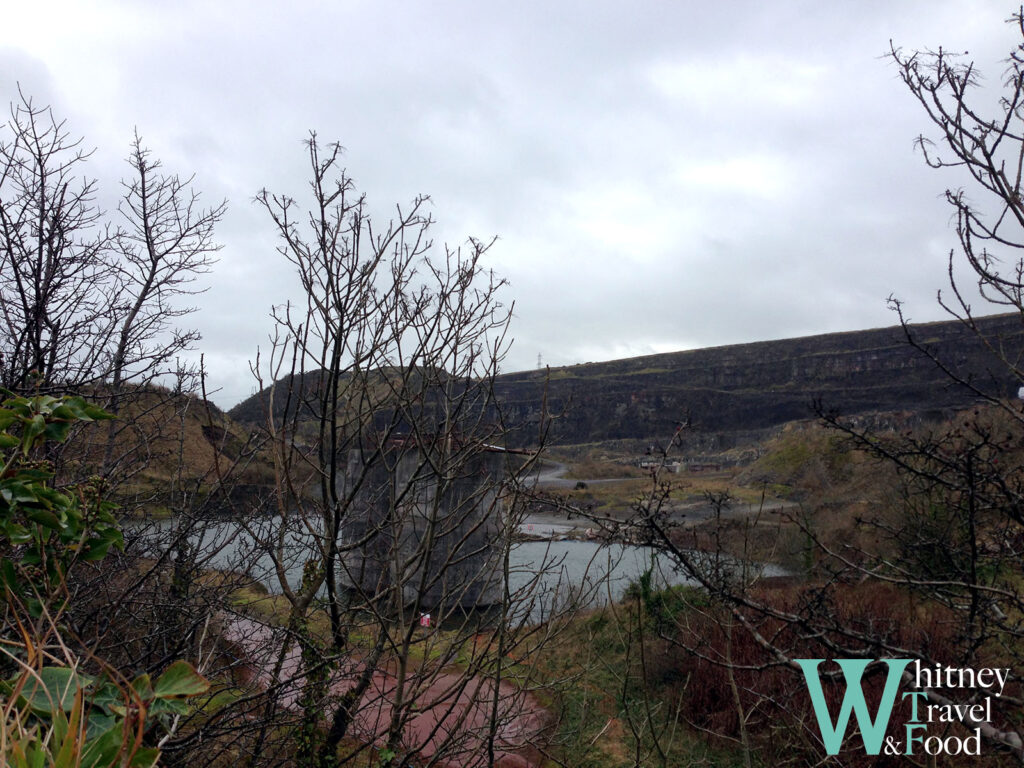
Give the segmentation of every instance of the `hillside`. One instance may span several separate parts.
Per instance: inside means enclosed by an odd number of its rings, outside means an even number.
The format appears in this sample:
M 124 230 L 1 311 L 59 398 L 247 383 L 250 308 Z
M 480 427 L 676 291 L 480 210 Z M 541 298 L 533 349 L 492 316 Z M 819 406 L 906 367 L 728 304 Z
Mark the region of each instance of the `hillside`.
M 194 395 L 171 392 L 159 385 L 125 391 L 116 419 L 110 422 L 86 426 L 62 455 L 63 470 L 69 478 L 104 473 L 110 484 L 112 498 L 126 511 L 141 509 L 148 515 L 167 513 L 175 505 L 187 502 L 196 508 L 201 500 L 212 509 L 220 509 L 225 494 L 238 499 L 247 498 L 269 483 L 273 475 L 266 456 L 260 453 L 249 426 L 236 423 L 212 403 Z M 102 391 L 89 394 L 93 401 L 103 404 Z M 107 442 L 112 437 L 114 442 L 107 457 Z
M 851 415 L 882 411 L 907 411 L 927 415 L 970 404 L 978 398 L 969 388 L 956 385 L 931 359 L 908 343 L 901 326 L 709 348 L 500 375 L 496 381 L 497 395 L 507 410 L 509 422 L 518 426 L 511 440 L 518 445 L 534 441 L 546 385 L 548 407 L 556 415 L 549 437 L 551 445 L 565 445 L 609 440 L 669 437 L 678 422 L 690 417 L 697 431 L 719 448 L 787 422 L 812 417 L 812 402 L 818 398 L 826 407 Z M 933 354 L 984 391 L 1003 398 L 1016 392 L 1017 383 L 978 337 L 956 320 L 911 326 L 915 338 Z M 978 323 L 985 337 L 999 342 L 1013 360 L 1024 350 L 1024 331 L 1019 314 L 984 317 Z M 231 418 L 251 423 L 260 411 L 260 393 L 230 410 Z
M 753 432 L 812 416 L 812 402 L 818 398 L 825 406 L 849 415 L 880 411 L 909 411 L 924 413 L 966 405 L 977 399 L 971 389 L 953 384 L 931 359 L 907 343 L 902 327 L 896 327 L 718 347 L 549 369 L 548 402 L 551 410 L 565 412 L 553 425 L 551 439 L 556 445 L 628 438 L 667 437 L 688 414 L 698 431 L 723 437 Z M 997 396 L 1010 396 L 1018 385 L 977 337 L 955 320 L 913 326 L 913 335 L 940 359 L 978 387 Z M 497 382 L 499 397 L 508 406 L 512 423 L 537 422 L 546 372 L 534 371 L 504 375 Z M 1024 331 L 1018 314 L 987 317 L 980 324 L 987 338 L 999 339 L 1016 357 L 1024 347 Z

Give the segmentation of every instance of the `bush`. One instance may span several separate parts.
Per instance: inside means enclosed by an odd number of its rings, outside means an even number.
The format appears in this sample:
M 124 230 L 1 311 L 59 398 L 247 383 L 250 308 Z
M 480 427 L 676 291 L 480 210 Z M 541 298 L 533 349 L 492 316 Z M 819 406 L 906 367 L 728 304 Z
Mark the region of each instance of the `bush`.
M 112 418 L 109 414 L 77 397 L 40 396 L 8 398 L 0 408 L 0 579 L 4 594 L 3 636 L 17 639 L 0 646 L 0 693 L 4 702 L 0 732 L 0 754 L 3 764 L 18 768 L 127 766 L 137 768 L 155 765 L 161 751 L 150 743 L 154 731 L 173 727 L 173 717 L 187 712 L 186 698 L 207 691 L 208 683 L 187 661 L 174 661 L 154 683 L 148 674 L 129 681 L 123 674 L 66 640 L 60 626 L 67 606 L 67 579 L 77 563 L 102 560 L 111 548 L 123 548 L 123 539 L 110 504 L 102 499 L 102 485 L 96 480 L 62 489 L 54 488 L 52 468 L 42 457 L 46 441 L 63 442 L 76 422 Z M 85 667 L 96 668 L 97 674 L 85 674 Z

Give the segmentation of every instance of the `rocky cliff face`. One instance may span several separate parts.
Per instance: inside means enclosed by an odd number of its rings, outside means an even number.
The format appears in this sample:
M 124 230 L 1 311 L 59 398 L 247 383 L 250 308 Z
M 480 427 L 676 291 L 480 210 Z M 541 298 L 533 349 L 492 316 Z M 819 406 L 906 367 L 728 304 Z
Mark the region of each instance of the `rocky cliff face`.
M 755 434 L 789 421 L 811 417 L 813 400 L 847 415 L 883 411 L 908 411 L 919 415 L 967 405 L 979 397 L 971 388 L 956 384 L 931 358 L 908 343 L 903 328 L 895 327 L 720 347 L 501 375 L 496 381 L 497 396 L 506 407 L 506 423 L 516 425 L 508 445 L 527 446 L 535 444 L 545 389 L 549 411 L 556 414 L 549 435 L 549 444 L 572 444 L 619 439 L 669 438 L 679 422 L 691 419 L 697 430 L 723 447 L 744 434 Z M 1014 396 L 1019 383 L 985 343 L 991 342 L 1011 360 L 1024 360 L 1024 324 L 1019 314 L 991 316 L 978 321 L 981 337 L 956 320 L 912 326 L 913 337 L 951 370 L 986 393 L 1001 397 Z M 258 395 L 232 409 L 231 416 L 245 422 L 250 412 L 260 413 Z
M 967 405 L 979 396 L 968 387 L 956 384 L 930 357 L 909 344 L 901 327 L 833 334 L 647 356 L 624 360 L 551 369 L 547 382 L 549 407 L 562 415 L 554 420 L 550 437 L 554 445 L 626 438 L 670 437 L 677 423 L 690 418 L 698 430 L 719 434 L 759 430 L 811 416 L 814 400 L 848 415 L 882 410 L 935 411 Z M 1002 398 L 1014 395 L 1019 383 L 984 342 L 985 338 L 1001 346 L 1011 359 L 1018 359 L 1024 349 L 1024 327 L 1018 314 L 987 317 L 979 322 L 984 339 L 955 321 L 912 326 L 913 337 L 953 372 L 985 392 Z M 499 397 L 509 408 L 513 424 L 537 424 L 546 372 L 535 371 L 503 375 L 497 383 Z M 514 438 L 527 444 L 537 431 L 525 426 Z

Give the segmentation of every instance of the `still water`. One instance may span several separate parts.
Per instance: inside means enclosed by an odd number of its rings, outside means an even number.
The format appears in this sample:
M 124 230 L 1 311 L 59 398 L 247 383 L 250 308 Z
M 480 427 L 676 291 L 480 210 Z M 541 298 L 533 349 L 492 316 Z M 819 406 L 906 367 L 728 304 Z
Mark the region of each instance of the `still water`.
M 556 541 L 525 541 L 512 544 L 509 560 L 509 591 L 517 608 L 514 618 L 535 622 L 571 603 L 584 607 L 594 607 L 621 599 L 628 587 L 650 568 L 656 587 L 692 583 L 685 575 L 673 567 L 671 558 L 648 547 L 575 540 Z M 126 533 L 143 551 L 167 548 L 169 541 L 187 542 L 187 546 L 196 553 L 201 567 L 228 570 L 247 574 L 273 593 L 282 591 L 278 569 L 272 556 L 280 529 L 280 517 L 275 516 L 240 523 L 232 521 L 204 521 L 186 531 L 177 520 L 132 525 Z M 300 586 L 304 564 L 317 546 L 317 538 L 310 533 L 290 531 L 283 538 L 285 558 L 279 565 L 290 587 Z M 779 575 L 784 572 L 774 566 L 755 566 L 761 575 Z M 531 532 L 542 535 L 557 534 L 563 531 L 536 530 Z

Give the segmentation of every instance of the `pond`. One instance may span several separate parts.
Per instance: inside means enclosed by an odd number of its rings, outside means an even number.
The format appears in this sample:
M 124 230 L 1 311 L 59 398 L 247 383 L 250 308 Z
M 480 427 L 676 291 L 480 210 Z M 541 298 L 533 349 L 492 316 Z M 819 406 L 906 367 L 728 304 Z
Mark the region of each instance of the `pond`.
M 568 539 L 557 541 L 523 541 L 512 544 L 509 560 L 509 589 L 515 605 L 513 620 L 538 622 L 571 603 L 588 608 L 621 600 L 629 586 L 650 568 L 656 587 L 694 583 L 674 567 L 670 557 L 649 547 Z M 244 523 L 232 521 L 206 521 L 193 525 L 186 539 L 189 547 L 201 554 L 200 567 L 246 573 L 273 593 L 281 591 L 280 582 L 266 543 L 274 540 L 279 529 L 280 517 L 256 518 Z M 298 588 L 307 556 L 318 544 L 315 536 L 292 531 L 286 534 L 284 572 L 290 586 Z M 175 519 L 132 524 L 125 534 L 134 534 L 136 545 L 154 552 L 176 536 L 183 536 L 183 529 Z M 750 566 L 763 576 L 784 575 L 782 568 L 770 565 Z M 738 564 L 731 562 L 728 567 L 739 568 Z

